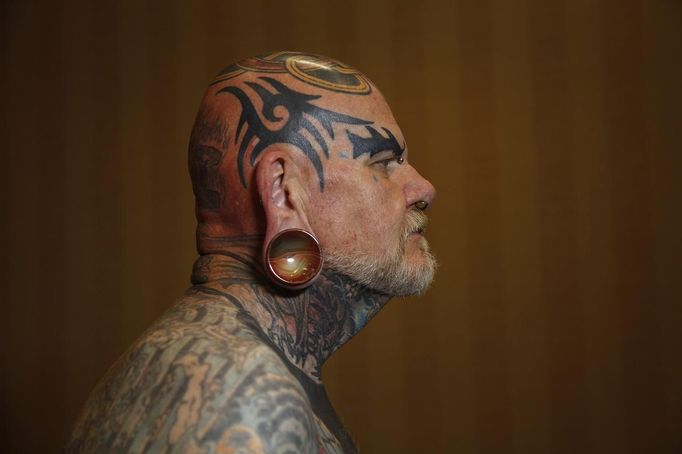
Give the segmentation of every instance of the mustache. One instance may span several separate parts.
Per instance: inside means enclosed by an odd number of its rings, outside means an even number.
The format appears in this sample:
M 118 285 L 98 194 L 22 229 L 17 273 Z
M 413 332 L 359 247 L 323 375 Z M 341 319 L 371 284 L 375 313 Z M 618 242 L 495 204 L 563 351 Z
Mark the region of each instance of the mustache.
M 406 217 L 405 223 L 403 231 L 403 237 L 406 239 L 411 234 L 416 232 L 421 234 L 425 232 L 428 224 L 429 220 L 422 210 L 417 209 L 413 208 L 408 211 Z

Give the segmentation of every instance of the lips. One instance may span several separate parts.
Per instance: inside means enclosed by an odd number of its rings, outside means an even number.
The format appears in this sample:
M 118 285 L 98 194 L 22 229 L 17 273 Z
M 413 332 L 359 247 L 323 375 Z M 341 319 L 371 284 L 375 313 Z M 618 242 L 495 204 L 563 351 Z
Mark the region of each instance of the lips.
M 424 234 L 424 230 L 420 229 L 419 230 L 415 230 L 409 233 L 408 233 L 406 237 L 417 236 L 423 236 Z

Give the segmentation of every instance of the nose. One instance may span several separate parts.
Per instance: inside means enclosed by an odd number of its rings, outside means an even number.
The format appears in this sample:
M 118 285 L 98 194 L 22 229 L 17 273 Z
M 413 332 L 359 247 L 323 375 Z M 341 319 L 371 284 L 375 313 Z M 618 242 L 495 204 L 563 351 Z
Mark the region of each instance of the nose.
M 431 204 L 435 198 L 436 194 L 436 190 L 432 183 L 426 179 L 413 167 L 408 164 L 403 189 L 406 201 L 408 207 L 412 206 L 418 203 L 423 206 L 425 204 L 419 202 L 426 202 L 427 206 Z

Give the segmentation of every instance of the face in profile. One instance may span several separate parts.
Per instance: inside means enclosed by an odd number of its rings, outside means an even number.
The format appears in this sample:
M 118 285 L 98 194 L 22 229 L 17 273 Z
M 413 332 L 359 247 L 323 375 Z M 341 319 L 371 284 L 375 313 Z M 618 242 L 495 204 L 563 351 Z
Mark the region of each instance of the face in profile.
M 420 207 L 433 201 L 435 193 L 434 187 L 412 167 L 408 159 L 408 151 L 401 132 L 382 96 L 377 91 L 367 100 L 374 106 L 365 108 L 373 124 L 346 128 L 347 134 L 339 134 L 325 167 L 327 181 L 325 190 L 316 194 L 312 201 L 316 208 L 311 223 L 319 233 L 329 268 L 349 276 L 368 287 L 393 296 L 404 296 L 423 293 L 433 279 L 436 263 L 424 234 L 428 219 Z
M 227 131 L 218 131 L 217 137 L 225 134 L 232 139 L 221 143 L 230 159 L 215 155 L 216 167 L 221 173 L 212 179 L 212 204 L 222 217 L 241 222 L 250 217 L 232 207 L 247 205 L 247 200 L 216 193 L 215 188 L 227 187 L 229 191 L 246 190 L 251 186 L 252 170 L 270 150 L 284 148 L 300 172 L 296 175 L 300 185 L 284 190 L 288 197 L 294 197 L 301 222 L 311 229 L 320 242 L 327 270 L 343 274 L 372 289 L 391 295 L 401 296 L 422 293 L 433 279 L 435 260 L 423 235 L 427 220 L 423 210 L 435 198 L 435 189 L 410 165 L 406 142 L 383 96 L 367 78 L 356 70 L 328 58 L 289 52 L 280 52 L 266 56 L 248 59 L 226 68 L 214 82 L 215 89 L 208 94 L 221 105 L 214 109 L 228 112 L 220 122 L 228 124 Z M 195 185 L 195 193 L 202 190 Z

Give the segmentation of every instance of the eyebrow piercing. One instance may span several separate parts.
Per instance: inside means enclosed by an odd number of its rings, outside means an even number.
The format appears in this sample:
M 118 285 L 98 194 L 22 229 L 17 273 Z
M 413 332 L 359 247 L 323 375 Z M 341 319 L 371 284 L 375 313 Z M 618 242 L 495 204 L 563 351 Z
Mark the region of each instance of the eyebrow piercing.
M 404 162 L 404 157 L 401 156 L 397 158 L 396 161 L 399 164 L 403 164 Z
M 428 202 L 421 200 L 419 201 L 418 201 L 414 204 L 416 208 L 422 211 L 426 210 L 429 205 Z

